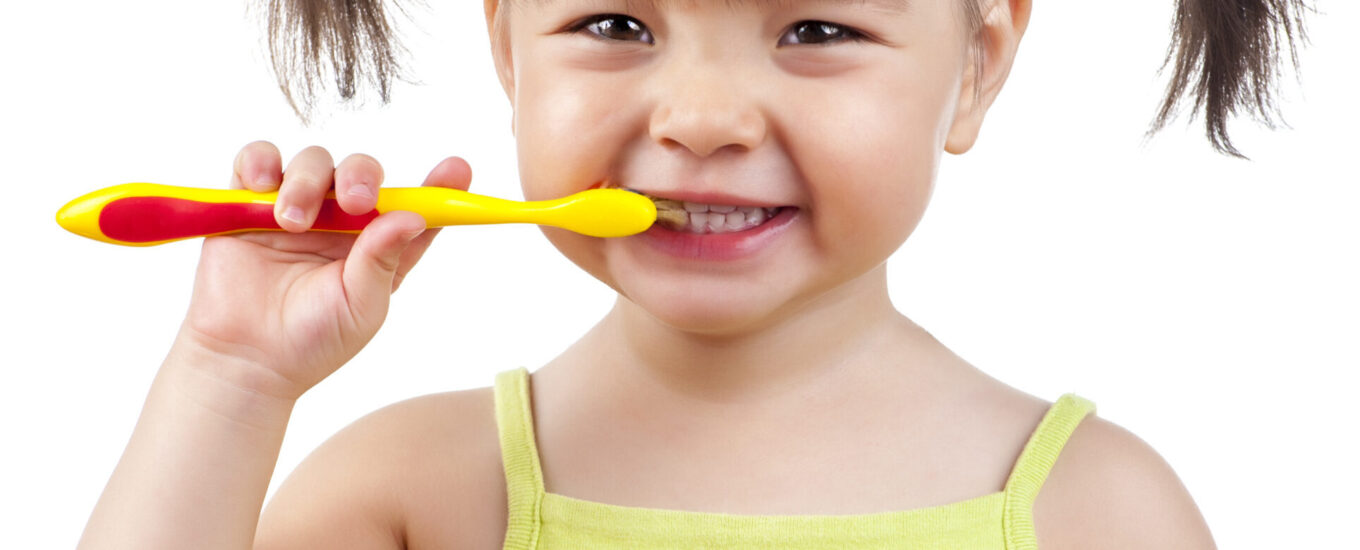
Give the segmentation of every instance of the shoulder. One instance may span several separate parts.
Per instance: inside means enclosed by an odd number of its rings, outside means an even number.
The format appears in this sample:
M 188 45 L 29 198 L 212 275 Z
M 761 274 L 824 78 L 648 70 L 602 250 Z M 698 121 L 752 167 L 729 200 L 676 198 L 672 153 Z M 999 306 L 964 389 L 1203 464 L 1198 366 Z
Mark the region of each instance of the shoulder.
M 1034 504 L 1035 531 L 1041 547 L 1048 549 L 1102 548 L 1110 550 L 1144 548 L 1201 550 L 1216 548 L 1207 525 L 1191 496 L 1168 463 L 1145 441 L 1114 423 L 1091 414 L 1079 423 L 1058 457 Z
M 386 406 L 359 419 L 338 433 L 316 450 L 313 458 L 324 459 L 338 465 L 363 467 L 352 470 L 355 475 L 383 478 L 384 486 L 417 494 L 432 481 L 451 484 L 461 489 L 476 488 L 485 479 L 478 470 L 494 466 L 493 474 L 499 474 L 499 446 L 494 415 L 494 398 L 490 388 L 473 389 L 420 396 Z
M 421 396 L 396 403 L 364 416 L 331 437 L 303 461 L 278 490 L 261 519 L 259 539 L 293 541 L 272 547 L 340 547 L 329 542 L 350 542 L 371 537 L 397 541 L 399 547 L 492 547 L 498 543 L 499 529 L 487 528 L 504 524 L 504 491 L 494 410 L 494 397 L 490 387 Z

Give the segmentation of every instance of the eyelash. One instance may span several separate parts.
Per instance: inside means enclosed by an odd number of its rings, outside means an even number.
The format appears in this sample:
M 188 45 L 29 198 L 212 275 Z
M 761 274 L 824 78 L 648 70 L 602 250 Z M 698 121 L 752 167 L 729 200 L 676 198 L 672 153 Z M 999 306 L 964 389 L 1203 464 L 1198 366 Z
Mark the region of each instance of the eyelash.
M 827 41 L 815 43 L 791 43 L 786 45 L 825 46 L 843 42 L 867 42 L 871 40 L 864 34 L 844 25 L 818 20 L 803 20 L 795 23 L 780 36 L 780 44 L 783 44 L 783 38 L 790 31 L 794 31 L 804 25 L 815 24 L 834 27 L 841 32 L 841 37 Z M 651 33 L 641 22 L 634 18 L 623 14 L 612 13 L 588 16 L 568 26 L 563 32 L 575 34 L 586 32 L 591 25 L 610 19 L 625 19 L 637 23 L 643 33 L 650 37 Z M 589 32 L 592 38 L 605 41 L 627 42 L 625 40 L 612 39 L 595 32 Z

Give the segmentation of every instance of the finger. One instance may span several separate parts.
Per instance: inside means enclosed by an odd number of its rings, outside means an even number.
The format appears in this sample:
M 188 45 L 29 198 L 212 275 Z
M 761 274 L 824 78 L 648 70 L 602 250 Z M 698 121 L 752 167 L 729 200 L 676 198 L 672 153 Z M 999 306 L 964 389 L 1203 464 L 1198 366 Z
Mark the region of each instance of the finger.
M 443 160 L 432 169 L 421 186 L 427 186 L 451 188 L 465 191 L 469 189 L 472 176 L 470 166 L 463 158 L 452 156 Z M 418 260 L 424 249 L 428 247 L 439 231 L 435 228 L 426 231 L 411 244 L 412 248 L 417 250 L 412 259 Z M 413 260 L 407 266 L 414 264 Z
M 334 167 L 332 157 L 323 147 L 311 146 L 298 153 L 289 164 L 283 175 L 274 211 L 277 223 L 283 228 L 291 232 L 299 232 L 307 230 L 315 220 L 325 196 L 333 185 Z
M 377 192 L 384 178 L 384 172 L 379 162 L 371 156 L 363 154 L 352 154 L 336 166 L 334 175 L 336 196 L 339 205 L 345 212 L 354 215 L 361 215 L 373 210 L 377 202 Z
M 405 211 L 394 211 L 383 214 L 368 224 L 360 234 L 343 266 L 342 281 L 352 316 L 362 323 L 380 323 L 385 316 L 401 256 L 412 240 L 425 229 L 425 221 L 420 215 Z
M 443 160 L 429 173 L 422 186 L 434 186 L 459 189 L 466 191 L 469 187 L 472 176 L 471 169 L 465 160 L 456 156 L 451 156 Z
M 269 141 L 254 141 L 242 147 L 233 163 L 233 174 L 229 187 L 235 189 L 248 189 L 258 192 L 270 192 L 278 188 L 282 178 L 282 165 L 280 151 Z
M 421 186 L 432 186 L 468 190 L 472 176 L 469 164 L 460 157 L 453 156 L 442 160 L 429 174 Z M 425 231 L 411 243 L 402 257 L 394 282 L 393 291 L 399 286 L 409 272 L 423 255 L 439 232 L 439 228 L 433 228 Z

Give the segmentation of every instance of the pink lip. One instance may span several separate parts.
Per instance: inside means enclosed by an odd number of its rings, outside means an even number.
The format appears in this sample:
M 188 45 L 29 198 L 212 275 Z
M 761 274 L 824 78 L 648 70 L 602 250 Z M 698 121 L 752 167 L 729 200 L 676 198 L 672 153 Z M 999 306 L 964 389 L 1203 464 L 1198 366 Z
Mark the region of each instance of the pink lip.
M 710 234 L 702 234 L 671 230 L 658 223 L 638 236 L 651 247 L 663 253 L 681 259 L 705 261 L 731 261 L 753 256 L 768 247 L 789 227 L 800 211 L 793 207 L 784 207 L 775 217 L 756 227 L 738 232 Z

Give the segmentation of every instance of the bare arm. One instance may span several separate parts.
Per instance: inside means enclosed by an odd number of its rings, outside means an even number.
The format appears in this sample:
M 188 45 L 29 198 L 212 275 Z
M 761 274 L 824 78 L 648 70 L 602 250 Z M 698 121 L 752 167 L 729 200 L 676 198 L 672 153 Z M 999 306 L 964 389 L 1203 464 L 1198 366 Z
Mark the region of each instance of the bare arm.
M 1035 504 L 1035 527 L 1040 547 L 1055 550 L 1097 548 L 1113 550 L 1154 548 L 1173 550 L 1214 550 L 1216 546 L 1206 522 L 1190 494 L 1168 463 L 1147 443 L 1122 427 L 1092 415 L 1079 424 L 1057 461 Z
M 387 406 L 360 418 L 324 442 L 301 463 L 280 486 L 261 514 L 255 540 L 256 550 L 314 549 L 499 548 L 503 543 L 506 521 L 506 499 L 491 387 L 420 396 Z
M 370 156 L 352 155 L 336 166 L 326 150 L 311 146 L 297 155 L 284 173 L 277 148 L 265 141 L 246 145 L 237 159 L 231 186 L 259 191 L 279 190 L 275 220 L 289 231 L 205 238 L 188 313 L 169 355 L 157 375 L 127 447 L 92 514 L 78 546 L 81 550 L 108 549 L 242 550 L 252 548 L 260 510 L 294 403 L 302 394 L 348 361 L 371 339 L 386 318 L 390 295 L 435 236 L 417 214 L 393 211 L 378 216 L 357 235 L 303 232 L 316 220 L 327 192 L 334 189 L 341 209 L 356 216 L 373 210 L 382 169 Z M 471 175 L 462 159 L 451 158 L 437 165 L 425 184 L 466 189 Z
M 270 481 L 293 401 L 241 389 L 232 382 L 210 376 L 207 369 L 189 368 L 193 365 L 218 364 L 226 371 L 233 358 L 176 351 L 168 358 L 155 379 L 129 443 L 91 517 L 77 548 L 84 550 L 123 548 L 250 548 L 259 510 Z

